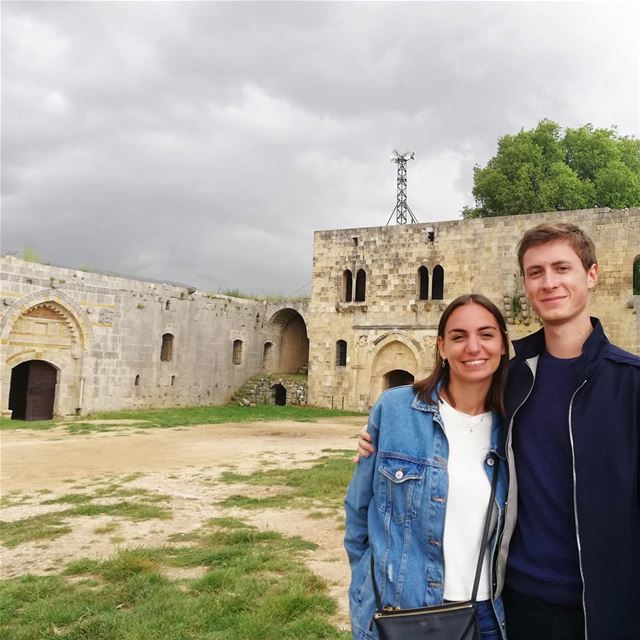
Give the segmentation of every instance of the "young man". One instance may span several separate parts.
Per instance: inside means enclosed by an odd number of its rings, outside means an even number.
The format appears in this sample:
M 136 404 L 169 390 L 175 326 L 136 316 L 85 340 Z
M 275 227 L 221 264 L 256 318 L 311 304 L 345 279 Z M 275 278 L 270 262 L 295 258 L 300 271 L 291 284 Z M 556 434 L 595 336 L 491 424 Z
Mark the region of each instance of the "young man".
M 508 640 L 638 640 L 640 634 L 640 543 L 640 358 L 616 347 L 608 341 L 599 321 L 588 314 L 589 291 L 596 285 L 599 270 L 592 240 L 578 227 L 569 223 L 543 224 L 527 231 L 519 244 L 518 259 L 527 296 L 543 324 L 543 329 L 514 343 L 515 355 L 510 364 L 506 398 L 507 426 L 505 449 L 511 472 L 504 531 L 498 555 L 495 588 L 504 595 Z

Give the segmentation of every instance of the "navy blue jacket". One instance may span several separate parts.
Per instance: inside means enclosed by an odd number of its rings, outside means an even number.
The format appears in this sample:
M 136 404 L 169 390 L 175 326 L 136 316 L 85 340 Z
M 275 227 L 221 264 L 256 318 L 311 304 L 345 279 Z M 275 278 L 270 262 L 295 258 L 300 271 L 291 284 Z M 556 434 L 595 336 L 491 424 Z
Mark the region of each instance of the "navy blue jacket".
M 571 401 L 568 426 L 572 445 L 576 531 L 583 584 L 583 600 L 587 640 L 637 640 L 640 636 L 640 358 L 610 344 L 598 319 L 592 318 L 593 331 L 583 346 L 583 353 L 575 362 L 577 378 L 582 382 Z M 517 513 L 517 469 L 511 446 L 513 418 L 533 387 L 538 356 L 544 350 L 544 332 L 541 330 L 521 340 L 514 341 L 515 355 L 510 364 L 507 394 L 507 429 L 505 448 L 509 462 L 510 482 L 504 532 L 498 559 L 498 594 L 503 587 L 509 541 L 514 530 Z

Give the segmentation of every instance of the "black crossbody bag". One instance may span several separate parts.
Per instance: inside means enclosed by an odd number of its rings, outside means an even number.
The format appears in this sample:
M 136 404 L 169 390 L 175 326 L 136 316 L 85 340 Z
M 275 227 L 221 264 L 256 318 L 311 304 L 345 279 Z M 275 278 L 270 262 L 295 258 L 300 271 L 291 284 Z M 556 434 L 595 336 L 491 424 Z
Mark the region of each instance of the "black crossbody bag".
M 479 557 L 477 564 L 471 599 L 463 602 L 452 602 L 440 605 L 408 609 L 383 609 L 381 600 L 375 578 L 373 553 L 371 557 L 371 575 L 377 610 L 373 618 L 381 640 L 481 640 L 477 616 L 477 604 L 476 600 L 495 498 L 498 470 L 496 464 L 491 485 L 491 492 L 485 520 Z M 491 453 L 491 459 L 496 463 L 496 456 Z

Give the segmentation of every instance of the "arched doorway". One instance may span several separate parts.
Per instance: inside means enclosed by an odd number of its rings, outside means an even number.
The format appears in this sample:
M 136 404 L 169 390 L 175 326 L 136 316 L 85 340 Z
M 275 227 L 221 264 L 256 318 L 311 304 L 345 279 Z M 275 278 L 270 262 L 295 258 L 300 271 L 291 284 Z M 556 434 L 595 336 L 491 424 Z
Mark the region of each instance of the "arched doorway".
M 309 353 L 309 342 L 306 325 L 304 319 L 295 309 L 285 308 L 276 312 L 270 320 L 270 325 L 279 330 L 279 345 L 277 362 L 273 368 L 277 373 L 306 373 L 308 367 Z
M 372 405 L 383 391 L 389 388 L 403 384 L 413 383 L 415 373 L 419 370 L 416 356 L 413 351 L 408 345 L 413 343 L 404 336 L 396 336 L 383 337 L 378 344 L 382 344 L 373 359 L 371 369 L 369 404 Z
M 53 418 L 57 372 L 56 368 L 47 362 L 39 360 L 30 360 L 17 365 L 12 369 L 9 396 L 9 408 L 12 412 L 11 419 L 28 420 L 47 420 Z
M 274 403 L 277 405 L 282 406 L 286 405 L 287 393 L 286 388 L 282 384 L 278 383 L 271 387 L 273 394 Z
M 388 372 L 383 376 L 384 381 L 383 384 L 384 389 L 388 389 L 394 387 L 413 384 L 414 380 L 414 376 L 410 372 L 400 369 L 396 369 Z

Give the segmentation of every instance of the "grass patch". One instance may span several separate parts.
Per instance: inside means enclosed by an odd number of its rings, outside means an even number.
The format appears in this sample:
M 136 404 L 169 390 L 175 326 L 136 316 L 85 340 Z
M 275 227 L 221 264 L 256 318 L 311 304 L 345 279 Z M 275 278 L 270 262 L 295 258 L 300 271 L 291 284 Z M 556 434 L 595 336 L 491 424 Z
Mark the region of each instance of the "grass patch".
M 121 517 L 131 520 L 137 521 L 156 518 L 161 519 L 168 519 L 172 517 L 170 510 L 151 504 L 125 501 L 112 504 L 95 504 L 88 501 L 70 502 L 78 506 L 54 513 L 43 514 L 9 522 L 4 521 L 0 522 L 0 539 L 7 547 L 14 547 L 27 542 L 46 539 L 51 540 L 68 533 L 72 530 L 67 521 L 69 518 L 82 516 L 108 515 Z M 64 497 L 70 499 L 77 494 L 72 494 Z
M 9 522 L 5 521 L 0 522 L 0 541 L 8 547 L 14 547 L 25 542 L 41 540 L 50 540 L 71 532 L 71 528 L 65 521 L 64 511 L 56 513 L 43 514 Z
M 75 422 L 66 426 L 67 432 L 73 435 L 97 432 L 119 431 L 131 429 L 131 425 L 98 424 L 82 422 Z M 135 425 L 138 429 L 141 425 Z
M 326 455 L 319 459 L 310 468 L 290 469 L 279 468 L 261 471 L 248 475 L 224 471 L 219 480 L 223 482 L 274 487 L 279 486 L 286 487 L 287 491 L 280 494 L 263 497 L 252 497 L 244 495 L 233 495 L 222 501 L 220 505 L 245 508 L 284 507 L 312 507 L 341 508 L 348 483 L 353 473 L 352 451 L 333 451 L 332 455 Z
M 158 640 L 167 638 L 182 640 L 198 638 L 210 640 L 348 640 L 351 634 L 339 631 L 328 622 L 337 607 L 327 594 L 325 583 L 306 568 L 299 554 L 314 546 L 299 538 L 286 538 L 274 532 L 262 532 L 233 521 L 233 528 L 204 529 L 193 546 L 127 550 L 106 561 L 79 560 L 70 564 L 62 574 L 44 577 L 26 576 L 0 582 L 0 623 L 6 636 L 16 640 L 63 637 L 69 640 Z M 206 572 L 200 577 L 171 580 L 162 573 L 165 567 L 200 568 Z
M 97 413 L 87 417 L 93 420 L 116 420 L 120 419 L 139 420 L 142 424 L 130 425 L 94 424 L 79 422 L 66 426 L 67 430 L 72 433 L 87 433 L 109 430 L 163 428 L 201 424 L 211 424 L 281 420 L 308 422 L 323 418 L 342 416 L 361 416 L 366 414 L 307 406 L 287 405 L 283 406 L 271 405 L 259 405 L 246 407 L 234 405 L 222 405 L 164 409 L 122 411 Z M 2 418 L 0 422 L 0 430 L 21 429 L 50 429 L 60 424 L 53 421 L 21 421 Z
M 91 531 L 95 534 L 103 534 L 112 533 L 120 528 L 120 524 L 115 522 L 111 522 L 99 527 L 96 527 Z

